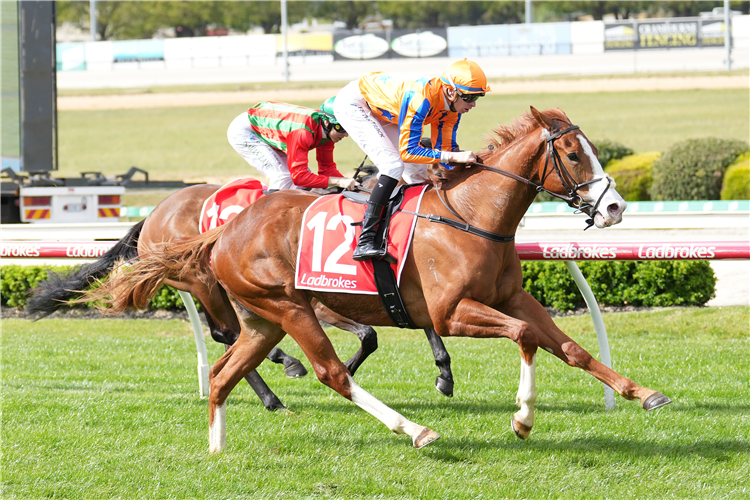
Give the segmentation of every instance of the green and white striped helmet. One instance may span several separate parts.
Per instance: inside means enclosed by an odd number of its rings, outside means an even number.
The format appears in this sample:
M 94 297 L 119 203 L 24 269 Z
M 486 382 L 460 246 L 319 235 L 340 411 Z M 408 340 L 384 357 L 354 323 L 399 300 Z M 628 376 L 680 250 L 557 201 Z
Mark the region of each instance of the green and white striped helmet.
M 334 114 L 333 107 L 334 102 L 336 97 L 331 97 L 321 104 L 319 110 L 326 115 L 326 119 L 332 124 L 337 124 L 339 123 Z

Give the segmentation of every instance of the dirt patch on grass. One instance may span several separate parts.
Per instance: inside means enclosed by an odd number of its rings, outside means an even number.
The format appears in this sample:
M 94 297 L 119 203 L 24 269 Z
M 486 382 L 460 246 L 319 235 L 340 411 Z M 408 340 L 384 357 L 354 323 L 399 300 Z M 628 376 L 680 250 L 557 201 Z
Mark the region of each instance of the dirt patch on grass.
M 310 89 L 283 89 L 258 91 L 210 92 L 152 93 L 93 96 L 68 96 L 58 97 L 58 109 L 63 111 L 74 110 L 105 110 L 203 106 L 229 104 L 249 104 L 266 100 L 292 101 L 317 100 L 322 101 L 336 94 L 340 88 L 312 88 Z M 690 76 L 668 77 L 617 78 L 509 81 L 500 81 L 490 82 L 493 94 L 519 94 L 605 92 L 704 89 L 748 88 L 748 78 L 744 75 L 730 76 Z

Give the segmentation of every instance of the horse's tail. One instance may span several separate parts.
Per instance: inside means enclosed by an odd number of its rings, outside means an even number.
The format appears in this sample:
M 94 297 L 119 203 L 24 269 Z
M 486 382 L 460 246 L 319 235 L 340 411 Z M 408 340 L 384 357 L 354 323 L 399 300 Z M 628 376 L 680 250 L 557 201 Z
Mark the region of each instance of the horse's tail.
M 226 226 L 222 225 L 206 233 L 176 242 L 164 242 L 140 257 L 129 266 L 121 266 L 116 272 L 112 273 L 107 281 L 99 283 L 97 287 L 83 292 L 80 298 L 74 299 L 73 303 L 80 303 L 96 301 L 98 309 L 106 314 L 118 314 L 128 309 L 145 310 L 148 303 L 167 279 L 181 280 L 188 275 L 195 274 L 203 278 L 207 277 L 205 270 L 209 265 L 208 261 L 211 250 Z
M 84 289 L 107 276 L 112 272 L 113 268 L 123 261 L 130 261 L 137 258 L 137 245 L 145 219 L 131 227 L 127 234 L 95 262 L 88 264 L 76 266 L 67 272 L 56 273 L 52 271 L 48 271 L 48 278 L 37 285 L 27 302 L 26 311 L 32 319 L 37 320 L 49 315 L 66 305 Z

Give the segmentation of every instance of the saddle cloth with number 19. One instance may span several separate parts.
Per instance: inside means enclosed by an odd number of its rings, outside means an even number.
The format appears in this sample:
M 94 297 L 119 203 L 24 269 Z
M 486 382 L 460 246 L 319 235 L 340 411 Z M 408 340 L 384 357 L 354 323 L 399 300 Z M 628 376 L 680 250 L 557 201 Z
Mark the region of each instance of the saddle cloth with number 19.
M 373 275 L 373 267 L 371 261 L 359 262 L 352 260 L 352 254 L 361 233 L 361 226 L 350 225 L 362 220 L 366 206 L 349 201 L 341 195 L 330 195 L 322 197 L 311 204 L 305 212 L 301 229 L 295 280 L 295 288 L 320 291 L 367 294 L 378 294 Z M 391 265 L 399 285 L 401 275 L 416 223 L 416 216 L 400 211 L 418 212 L 426 185 L 406 187 L 401 208 L 391 219 L 387 241 L 389 254 L 396 257 L 397 262 Z

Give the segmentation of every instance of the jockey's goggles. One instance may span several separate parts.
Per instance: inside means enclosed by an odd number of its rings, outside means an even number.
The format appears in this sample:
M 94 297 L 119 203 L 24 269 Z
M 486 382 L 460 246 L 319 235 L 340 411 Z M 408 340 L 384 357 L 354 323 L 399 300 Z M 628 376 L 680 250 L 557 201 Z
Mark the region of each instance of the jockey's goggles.
M 331 123 L 331 128 L 335 130 L 340 133 L 345 134 L 346 132 L 344 128 L 338 123 Z
M 481 97 L 485 96 L 485 93 L 464 94 L 457 90 L 456 91 L 457 95 L 465 102 L 467 103 L 471 103 L 475 102 Z

